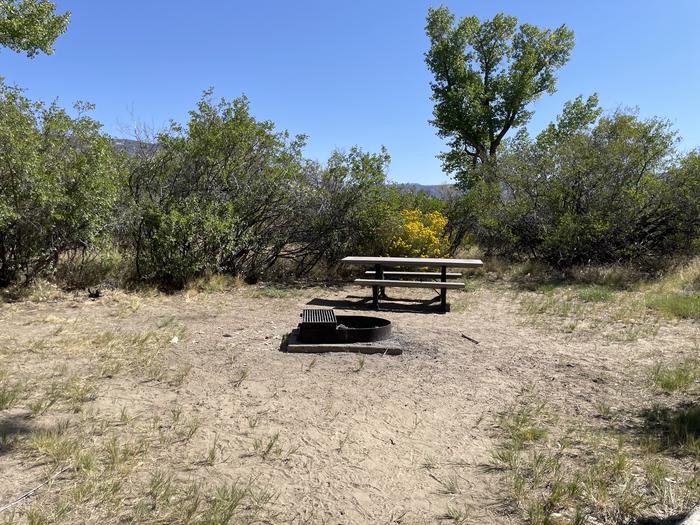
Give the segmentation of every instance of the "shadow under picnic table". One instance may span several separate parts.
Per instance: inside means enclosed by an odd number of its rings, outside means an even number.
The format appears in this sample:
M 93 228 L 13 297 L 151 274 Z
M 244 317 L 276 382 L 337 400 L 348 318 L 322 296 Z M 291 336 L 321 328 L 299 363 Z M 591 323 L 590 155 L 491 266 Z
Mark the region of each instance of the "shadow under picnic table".
M 379 312 L 404 312 L 429 314 L 440 313 L 439 308 L 439 297 L 426 300 L 422 300 L 410 298 L 403 298 L 387 297 L 380 300 Z M 306 303 L 309 305 L 314 306 L 333 308 L 365 310 L 376 312 L 372 304 L 372 298 L 364 296 L 348 296 L 344 299 L 331 299 L 315 298 Z

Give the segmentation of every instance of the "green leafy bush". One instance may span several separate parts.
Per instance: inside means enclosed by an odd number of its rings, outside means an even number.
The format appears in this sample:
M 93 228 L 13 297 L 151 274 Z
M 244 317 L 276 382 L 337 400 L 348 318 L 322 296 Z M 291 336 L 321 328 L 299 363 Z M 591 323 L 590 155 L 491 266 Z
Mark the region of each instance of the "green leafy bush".
M 297 216 L 296 203 L 303 180 L 301 149 L 305 143 L 302 135 L 291 140 L 286 132 L 275 132 L 273 122 L 259 122 L 251 116 L 247 99 L 243 97 L 231 101 L 214 101 L 210 92 L 206 92 L 185 127 L 173 123 L 168 131 L 160 134 L 155 152 L 134 159 L 130 175 L 127 225 L 123 243 L 135 254 L 136 271 L 141 278 L 159 281 L 172 286 L 181 286 L 190 278 L 208 272 L 226 272 L 254 278 L 275 262 L 288 242 Z
M 305 273 L 320 262 L 330 266 L 346 255 L 383 253 L 389 243 L 397 218 L 393 188 L 386 186 L 386 170 L 390 159 L 385 149 L 375 155 L 354 147 L 346 152 L 334 151 L 325 166 L 315 163 L 307 165 L 306 176 L 304 180 L 303 202 L 298 217 L 297 230 L 293 240 L 294 247 L 286 254 L 297 261 L 297 274 Z
M 121 173 L 121 162 L 113 151 L 110 140 L 100 133 L 100 125 L 85 114 L 92 108 L 85 104 L 76 104 L 77 117 L 72 117 L 55 103 L 48 106 L 25 97 L 19 89 L 0 84 L 0 286 L 16 281 L 29 280 L 54 268 L 61 255 L 71 251 L 87 251 L 111 232 Z
M 690 154 L 682 163 L 676 164 L 676 136 L 665 120 L 653 119 L 640 120 L 635 113 L 622 111 L 601 117 L 596 98 L 585 101 L 580 98 L 566 105 L 561 116 L 533 140 L 523 131 L 509 142 L 497 164 L 483 165 L 481 176 L 475 183 L 472 178 L 465 194 L 461 199 L 456 217 L 484 248 L 493 253 L 511 256 L 536 258 L 560 268 L 583 264 L 596 264 L 629 261 L 648 267 L 657 265 L 671 254 L 688 253 L 697 241 L 700 230 L 700 171 L 697 153 Z
M 334 152 L 325 166 L 302 158 L 305 136 L 290 138 L 287 133 L 276 131 L 273 122 L 256 120 L 251 115 L 246 97 L 215 102 L 210 91 L 204 94 L 185 128 L 174 123 L 168 131 L 159 135 L 155 152 L 134 158 L 130 174 L 125 233 L 121 245 L 134 254 L 137 273 L 141 278 L 179 287 L 192 278 L 208 273 L 224 272 L 254 281 L 274 268 L 281 279 L 281 273 L 304 274 L 321 262 L 333 263 L 349 252 L 361 252 L 385 237 L 380 231 L 386 224 L 385 171 L 389 158 L 385 151 L 374 155 L 353 147 L 349 152 Z

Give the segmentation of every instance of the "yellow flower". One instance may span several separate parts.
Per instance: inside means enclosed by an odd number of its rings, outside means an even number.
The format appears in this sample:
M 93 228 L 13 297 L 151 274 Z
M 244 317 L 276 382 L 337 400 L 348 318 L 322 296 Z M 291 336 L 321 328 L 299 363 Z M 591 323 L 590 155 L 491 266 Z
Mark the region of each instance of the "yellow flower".
M 439 257 L 447 254 L 448 240 L 444 230 L 448 222 L 446 217 L 438 211 L 423 213 L 420 209 L 402 210 L 402 223 L 400 231 L 396 234 L 390 245 L 390 254 L 396 256 L 427 257 Z

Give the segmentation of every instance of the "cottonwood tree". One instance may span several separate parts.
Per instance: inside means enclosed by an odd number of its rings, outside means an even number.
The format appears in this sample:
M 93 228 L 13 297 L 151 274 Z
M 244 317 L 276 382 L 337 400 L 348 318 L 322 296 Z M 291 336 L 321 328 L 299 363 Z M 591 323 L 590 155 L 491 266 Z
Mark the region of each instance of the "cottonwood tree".
M 567 62 L 574 44 L 574 33 L 564 25 L 554 30 L 542 29 L 530 24 L 519 24 L 515 17 L 498 14 L 492 19 L 481 22 L 475 17 L 466 17 L 458 21 L 448 8 L 442 7 L 428 11 L 426 31 L 432 45 L 426 55 L 426 62 L 434 77 L 431 87 L 435 104 L 432 123 L 438 128 L 439 136 L 449 140 L 450 151 L 441 155 L 445 170 L 455 174 L 460 182 L 467 186 L 474 177 L 474 167 L 495 161 L 498 149 L 509 130 L 523 125 L 532 117 L 532 112 L 527 109 L 528 105 L 545 93 L 553 93 L 556 88 L 556 71 Z
M 19 53 L 25 53 L 31 59 L 41 52 L 49 55 L 53 53 L 52 45 L 58 37 L 66 31 L 71 16 L 70 12 L 56 15 L 56 5 L 46 0 L 0 0 L 0 45 Z

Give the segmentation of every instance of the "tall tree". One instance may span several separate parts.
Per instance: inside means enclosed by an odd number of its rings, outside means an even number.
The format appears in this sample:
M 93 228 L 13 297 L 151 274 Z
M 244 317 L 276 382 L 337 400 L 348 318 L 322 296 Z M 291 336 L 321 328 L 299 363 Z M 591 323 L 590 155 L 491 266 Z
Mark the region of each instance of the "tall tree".
M 67 12 L 59 15 L 56 14 L 56 5 L 46 0 L 0 0 L 0 45 L 19 53 L 24 52 L 29 58 L 33 58 L 40 52 L 47 54 L 53 54 L 52 45 L 58 37 L 66 31 L 71 14 Z
M 533 115 L 526 107 L 545 92 L 552 93 L 556 90 L 556 70 L 567 62 L 574 44 L 574 33 L 563 25 L 555 30 L 544 29 L 528 24 L 518 25 L 515 17 L 498 14 L 492 19 L 481 22 L 475 17 L 466 17 L 458 21 L 447 7 L 439 7 L 428 11 L 426 32 L 432 44 L 426 55 L 426 62 L 434 77 L 431 87 L 435 104 L 432 123 L 438 128 L 438 135 L 449 140 L 450 151 L 441 155 L 445 169 L 462 179 L 477 164 L 495 161 L 498 149 L 509 130 L 524 125 Z

